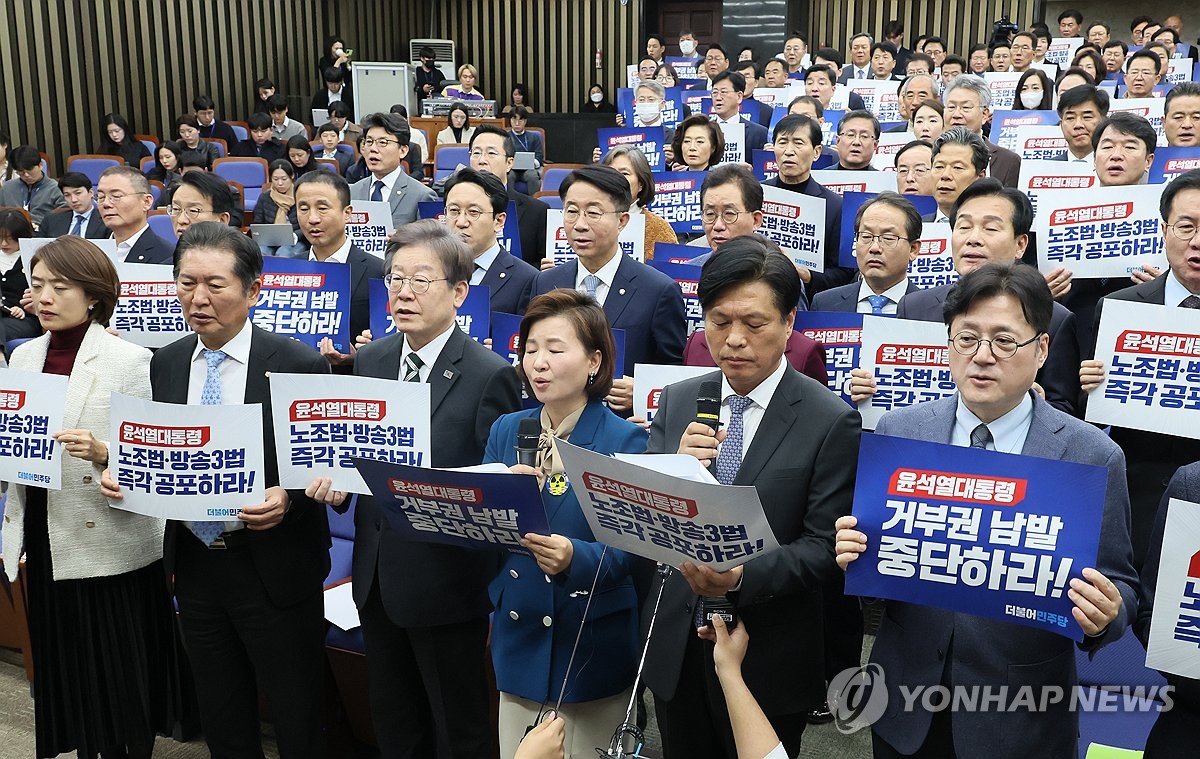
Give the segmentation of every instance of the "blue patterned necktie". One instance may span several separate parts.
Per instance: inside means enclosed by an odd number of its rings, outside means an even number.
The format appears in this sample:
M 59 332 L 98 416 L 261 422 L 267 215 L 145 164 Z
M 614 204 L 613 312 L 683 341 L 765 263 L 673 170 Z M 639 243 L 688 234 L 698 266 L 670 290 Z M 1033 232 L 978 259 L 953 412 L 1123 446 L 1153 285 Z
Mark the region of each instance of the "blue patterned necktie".
M 716 478 L 721 484 L 728 485 L 732 484 L 742 464 L 742 455 L 744 432 L 744 423 L 743 416 L 744 412 L 753 402 L 749 397 L 732 395 L 726 399 L 730 410 L 730 419 L 725 440 L 721 443 L 716 462 Z
M 201 404 L 206 406 L 215 405 L 222 405 L 223 396 L 219 366 L 229 356 L 224 351 L 201 349 L 207 364 L 206 378 L 201 395 Z M 206 546 L 210 546 L 224 532 L 224 524 L 220 521 L 203 521 L 201 522 L 186 522 L 187 526 L 198 539 Z
M 594 299 L 597 299 L 598 288 L 601 283 L 600 278 L 594 275 L 589 274 L 583 278 L 583 285 L 587 294 Z
M 370 197 L 370 201 L 382 201 L 382 192 L 384 185 L 383 180 L 376 180 L 374 184 L 374 188 Z
M 75 222 L 70 234 L 73 236 L 81 236 L 81 232 L 84 219 L 84 215 L 77 214 L 75 217 Z
M 989 443 L 993 442 L 992 434 L 986 424 L 980 424 L 971 432 L 970 439 L 970 448 L 986 449 Z
M 884 315 L 884 308 L 890 301 L 889 297 L 882 295 L 868 295 L 867 298 L 872 310 L 871 315 Z

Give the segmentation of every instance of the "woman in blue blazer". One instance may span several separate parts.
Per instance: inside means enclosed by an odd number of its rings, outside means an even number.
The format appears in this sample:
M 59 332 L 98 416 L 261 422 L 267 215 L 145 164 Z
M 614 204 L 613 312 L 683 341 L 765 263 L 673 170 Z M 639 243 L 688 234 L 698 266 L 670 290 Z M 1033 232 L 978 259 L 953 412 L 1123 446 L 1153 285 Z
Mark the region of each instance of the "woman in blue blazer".
M 612 334 L 602 308 L 590 297 L 573 290 L 557 289 L 531 300 L 520 327 L 521 363 L 517 369 L 525 386 L 542 405 L 500 417 L 491 428 L 484 461 L 508 464 L 514 472 L 538 476 L 551 535 L 527 534 L 522 543 L 533 555 L 509 555 L 489 590 L 494 607 L 491 646 L 500 698 L 500 738 L 502 759 L 512 759 L 526 728 L 557 701 L 564 678 L 568 680 L 561 712 L 566 724 L 565 757 L 592 757 L 596 747 L 606 748 L 614 731 L 623 720 L 638 657 L 637 600 L 630 574 L 632 556 L 596 542 L 564 473 L 555 443 L 556 439 L 605 454 L 644 452 L 647 441 L 645 431 L 610 412 L 601 402 L 610 390 L 616 357 Z M 519 423 L 528 417 L 540 420 L 541 438 L 536 468 L 516 464 L 515 445 Z M 599 577 L 568 678 L 568 663 L 597 572 Z

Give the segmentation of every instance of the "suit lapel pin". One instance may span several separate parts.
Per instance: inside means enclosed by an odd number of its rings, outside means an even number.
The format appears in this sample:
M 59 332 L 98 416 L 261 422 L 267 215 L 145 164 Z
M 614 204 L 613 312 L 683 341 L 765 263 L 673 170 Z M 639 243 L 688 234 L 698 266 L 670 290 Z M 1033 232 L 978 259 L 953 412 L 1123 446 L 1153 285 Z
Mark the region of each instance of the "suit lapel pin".
M 454 371 L 448 369 L 444 371 L 444 377 L 448 380 L 453 379 L 454 375 Z

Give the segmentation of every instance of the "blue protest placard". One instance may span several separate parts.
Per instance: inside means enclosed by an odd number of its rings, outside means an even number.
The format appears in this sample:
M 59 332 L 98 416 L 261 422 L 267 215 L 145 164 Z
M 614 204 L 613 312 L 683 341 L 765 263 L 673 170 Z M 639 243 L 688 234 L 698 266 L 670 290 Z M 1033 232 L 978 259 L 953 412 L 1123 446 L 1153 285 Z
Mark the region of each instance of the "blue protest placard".
M 852 402 L 849 391 L 850 372 L 859 366 L 862 333 L 863 315 L 858 313 L 836 312 L 798 311 L 795 318 L 794 329 L 803 335 L 822 344 L 825 350 L 826 368 L 829 388 L 840 396 L 850 405 L 857 408 L 857 404 Z
M 760 182 L 765 182 L 778 176 L 778 166 L 774 150 L 767 150 L 757 149 L 752 151 L 752 156 L 751 165 L 756 179 Z
M 910 602 L 1021 624 L 1081 641 L 1084 633 L 1072 615 L 1073 602 L 1067 596 L 1068 582 L 1096 563 L 1108 472 L 1102 467 L 873 434 L 862 436 L 853 510 L 860 531 L 867 535 L 867 550 L 851 563 L 846 574 L 846 594 Z
M 467 298 L 457 312 L 456 319 L 459 327 L 478 343 L 490 336 L 490 288 L 482 285 L 474 285 L 469 288 Z M 377 340 L 395 333 L 397 329 L 392 318 L 387 288 L 382 279 L 372 279 L 368 281 L 370 304 L 370 327 L 372 338 Z
M 1188 147 L 1161 147 L 1156 150 L 1153 163 L 1150 168 L 1148 180 L 1150 184 L 1165 184 L 1176 178 L 1181 174 L 1194 169 L 1200 168 L 1200 147 L 1190 146 Z
M 662 126 L 652 127 L 620 128 L 604 128 L 597 130 L 600 149 L 602 154 L 606 154 L 614 148 L 623 145 L 632 145 L 638 148 L 646 157 L 652 171 L 660 172 L 665 169 L 664 146 L 664 130 Z
M 839 252 L 839 266 L 857 268 L 858 264 L 856 259 L 854 247 L 854 223 L 860 207 L 869 200 L 877 197 L 879 193 L 847 191 L 842 193 L 841 240 L 841 248 Z M 905 198 L 913 202 L 922 216 L 933 213 L 937 210 L 936 200 L 930 196 L 905 195 Z
M 703 231 L 700 201 L 700 189 L 708 172 L 682 171 L 684 172 L 663 172 L 655 175 L 655 198 L 648 209 L 669 223 L 673 230 L 678 233 L 698 233 Z
M 669 263 L 697 265 L 693 261 L 700 256 L 711 253 L 707 243 L 703 245 L 690 245 L 663 243 L 656 243 L 655 248 L 655 256 L 654 261 L 660 261 Z M 699 277 L 698 270 L 695 276 Z
M 256 304 L 251 310 L 250 317 L 255 326 L 270 332 L 292 337 L 315 349 L 325 337 L 332 338 L 333 348 L 342 353 L 350 353 L 349 317 L 350 301 L 350 266 L 345 264 L 282 258 L 269 256 L 264 258 L 262 285 Z
M 505 550 L 516 553 L 529 553 L 520 544 L 521 535 L 531 532 L 547 536 L 550 532 L 536 477 L 529 475 L 450 471 L 410 466 L 363 458 L 354 458 L 354 463 L 391 527 L 403 539 L 416 542 L 442 544 L 480 550 Z
M 521 258 L 522 252 L 518 224 L 516 204 L 510 200 L 506 209 L 505 222 L 501 233 L 497 239 L 503 248 L 517 258 Z M 445 224 L 444 211 L 444 203 L 440 201 L 423 201 L 418 203 L 418 213 L 420 219 L 435 219 Z
M 685 306 L 686 334 L 689 336 L 703 325 L 703 316 L 698 297 L 698 281 L 701 269 L 693 265 L 672 262 L 669 258 L 657 259 L 646 262 L 648 265 L 674 279 L 680 287 Z

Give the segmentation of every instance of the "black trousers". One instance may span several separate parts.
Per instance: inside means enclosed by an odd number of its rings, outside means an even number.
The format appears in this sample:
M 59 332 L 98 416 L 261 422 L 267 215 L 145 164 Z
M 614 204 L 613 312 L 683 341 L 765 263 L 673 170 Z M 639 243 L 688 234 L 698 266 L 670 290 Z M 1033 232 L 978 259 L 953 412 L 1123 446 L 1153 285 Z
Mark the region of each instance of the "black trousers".
M 359 615 L 369 663 L 368 680 L 369 700 L 375 732 L 383 759 L 476 759 L 490 757 L 497 740 L 490 723 L 486 652 L 489 623 L 487 617 L 456 624 L 426 627 L 398 627 L 387 615 L 380 598 L 376 580 Z
M 664 759 L 738 759 L 725 700 L 713 663 L 713 644 L 689 635 L 675 697 L 668 701 L 655 697 L 656 713 L 662 739 Z M 806 724 L 803 713 L 767 716 L 789 756 L 797 756 Z
M 261 685 L 269 702 L 281 759 L 327 757 L 322 720 L 325 664 L 324 641 L 326 629 L 322 595 L 319 591 L 295 606 L 280 608 L 271 603 L 247 549 L 209 550 L 185 528 L 179 531 L 174 582 L 186 650 L 192 667 L 204 734 L 213 759 L 262 759 L 257 684 Z

